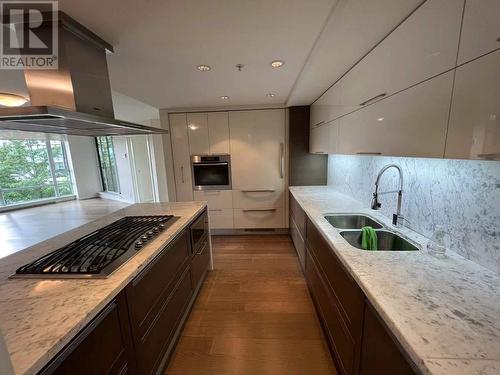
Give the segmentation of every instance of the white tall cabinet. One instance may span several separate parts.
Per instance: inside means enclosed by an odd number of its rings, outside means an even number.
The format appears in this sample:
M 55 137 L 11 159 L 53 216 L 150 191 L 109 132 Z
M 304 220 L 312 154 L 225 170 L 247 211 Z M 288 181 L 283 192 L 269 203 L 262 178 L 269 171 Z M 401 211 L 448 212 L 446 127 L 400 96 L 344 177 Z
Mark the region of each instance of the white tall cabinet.
M 235 228 L 286 228 L 285 219 L 285 151 L 285 109 L 272 109 L 267 110 L 238 111 L 230 112 L 229 118 L 230 134 L 230 144 L 232 167 L 234 222 Z
M 186 113 L 180 113 L 178 114 L 170 114 L 169 119 L 173 157 L 174 171 L 176 191 L 177 201 L 193 201 L 193 195 L 189 143 L 187 123 L 187 117 Z
M 201 200 L 208 202 L 210 226 L 214 229 L 238 229 L 287 228 L 286 211 L 286 122 L 285 109 L 264 109 L 256 110 L 169 114 L 174 166 L 178 201 Z M 231 168 L 232 190 L 193 191 L 192 185 L 190 155 L 231 154 Z

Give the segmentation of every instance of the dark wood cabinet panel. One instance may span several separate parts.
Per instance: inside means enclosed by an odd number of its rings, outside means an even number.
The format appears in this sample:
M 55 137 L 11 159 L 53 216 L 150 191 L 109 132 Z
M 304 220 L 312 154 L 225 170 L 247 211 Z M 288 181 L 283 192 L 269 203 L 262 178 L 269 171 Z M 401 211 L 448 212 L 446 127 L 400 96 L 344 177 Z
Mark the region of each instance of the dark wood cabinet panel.
M 190 271 L 189 266 L 184 272 L 171 294 L 163 304 L 153 322 L 144 335 L 135 344 L 138 370 L 140 375 L 146 375 L 156 373 L 165 358 L 168 354 L 167 351 L 174 337 L 175 332 L 189 303 L 192 293 Z
M 127 286 L 126 291 L 129 306 L 132 329 L 135 337 L 142 337 L 157 314 L 163 302 L 170 294 L 176 283 L 180 274 L 189 262 L 190 256 L 188 232 L 185 229 L 181 234 L 162 250 L 154 260 Z
M 374 309 L 367 300 L 365 307 L 365 316 L 364 321 L 361 368 L 361 375 L 373 375 L 377 374 L 392 375 L 414 375 L 419 373 L 402 352 L 397 344 L 390 334 Z
M 203 246 L 198 252 L 194 254 L 191 264 L 191 276 L 192 286 L 193 290 L 197 290 L 200 285 L 203 281 L 208 270 L 210 262 L 210 252 L 208 239 Z
M 316 259 L 320 269 L 324 274 L 332 290 L 337 303 L 341 306 L 342 314 L 352 333 L 355 338 L 360 338 L 362 331 L 362 324 L 364 305 L 364 295 L 354 279 L 350 275 L 329 245 L 318 230 L 308 218 L 307 221 L 307 238 L 306 242 L 313 255 Z
M 333 352 L 340 374 L 356 374 L 359 367 L 359 351 L 356 343 L 345 324 L 339 310 L 339 306 L 335 303 L 335 299 L 331 293 L 331 289 L 324 280 L 313 257 L 312 258 L 308 252 L 306 264 L 306 279 L 326 335 Z M 363 323 L 359 322 L 360 326 Z
M 118 375 L 125 374 L 136 374 L 131 335 L 129 326 L 126 301 L 122 292 L 83 330 L 78 335 L 46 368 L 40 372 L 44 375 L 63 375 L 114 374 Z
M 300 206 L 294 197 L 290 194 L 290 205 L 289 203 L 290 211 L 290 215 L 293 219 L 295 222 L 299 232 L 304 240 L 306 239 L 306 219 L 307 217 L 305 213 Z
M 309 119 L 310 113 L 310 106 L 289 107 L 289 186 L 296 186 L 327 185 L 327 171 L 328 155 L 317 155 L 309 153 L 310 123 Z
M 290 216 L 290 235 L 298 256 L 299 262 L 302 269 L 305 273 L 305 242 L 303 238 L 300 234 L 299 230 L 292 216 Z

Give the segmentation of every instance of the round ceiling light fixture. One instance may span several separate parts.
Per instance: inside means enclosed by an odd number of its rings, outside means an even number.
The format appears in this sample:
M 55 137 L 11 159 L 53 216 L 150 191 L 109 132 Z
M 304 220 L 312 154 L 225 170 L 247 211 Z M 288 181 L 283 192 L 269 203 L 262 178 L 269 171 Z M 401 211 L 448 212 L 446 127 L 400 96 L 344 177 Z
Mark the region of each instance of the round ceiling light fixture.
M 21 106 L 27 102 L 28 102 L 28 99 L 20 95 L 8 93 L 0 92 L 0 104 L 1 106 L 12 107 L 16 107 Z
M 285 63 L 284 61 L 280 60 L 275 60 L 271 62 L 271 66 L 274 68 L 278 68 L 282 67 Z
M 266 95 L 267 97 L 271 97 L 271 98 L 276 96 L 276 94 L 272 93 L 267 93 Z
M 211 67 L 207 65 L 201 64 L 203 65 L 198 65 L 197 68 L 199 71 L 210 71 L 211 69 Z
M 220 96 L 220 99 L 224 100 L 228 100 L 229 98 L 229 96 L 223 95 L 224 96 Z

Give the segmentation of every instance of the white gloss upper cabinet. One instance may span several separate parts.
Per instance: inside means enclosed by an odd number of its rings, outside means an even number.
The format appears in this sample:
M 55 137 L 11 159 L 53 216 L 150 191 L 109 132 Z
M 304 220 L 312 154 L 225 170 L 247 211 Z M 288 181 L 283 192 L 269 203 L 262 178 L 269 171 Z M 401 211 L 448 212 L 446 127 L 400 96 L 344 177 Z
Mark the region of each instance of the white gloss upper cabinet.
M 456 71 L 454 90 L 446 147 L 445 158 L 479 159 L 500 159 L 500 50 L 494 52 L 459 67 Z
M 311 128 L 322 125 L 336 117 L 338 117 L 337 114 L 342 112 L 342 108 L 335 108 L 341 105 L 341 83 L 336 83 L 311 105 L 310 124 Z
M 210 154 L 229 154 L 229 125 L 228 112 L 209 112 L 207 116 L 208 122 L 208 129 L 209 151 Z
M 187 113 L 187 126 L 189 138 L 189 150 L 191 155 L 204 155 L 209 154 L 209 137 L 208 124 L 207 113 Z
M 169 122 L 171 134 L 171 139 L 173 158 L 176 192 L 176 197 L 177 201 L 193 201 L 193 194 L 189 148 L 187 121 L 187 117 L 185 113 L 181 113 L 179 114 L 169 114 Z
M 375 154 L 391 156 L 424 157 L 443 158 L 447 124 L 453 81 L 453 70 L 432 79 L 424 82 L 363 109 L 343 117 L 339 128 L 338 153 L 343 154 Z
M 458 59 L 458 64 L 461 64 L 494 50 L 500 48 L 500 0 L 466 0 L 461 37 Z
M 264 189 L 283 189 L 285 174 L 285 111 L 280 109 L 236 111 L 229 112 L 231 166 L 232 170 L 232 182 L 233 190 Z
M 458 48 L 463 7 L 463 0 L 428 0 L 344 76 L 341 81 L 342 85 L 341 102 L 334 106 L 341 109 L 339 115 L 354 111 L 370 103 L 374 102 L 455 67 L 457 52 Z
M 310 153 L 319 154 L 330 154 L 330 124 L 328 123 L 323 125 L 315 127 L 310 129 Z

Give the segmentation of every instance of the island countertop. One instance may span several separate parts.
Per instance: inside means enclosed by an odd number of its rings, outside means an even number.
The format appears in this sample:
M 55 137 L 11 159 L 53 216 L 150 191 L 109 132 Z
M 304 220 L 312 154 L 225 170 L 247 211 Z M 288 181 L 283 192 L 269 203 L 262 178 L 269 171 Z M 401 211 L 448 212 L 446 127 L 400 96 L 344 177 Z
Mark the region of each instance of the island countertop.
M 167 244 L 191 222 L 207 205 L 202 202 L 187 202 L 183 203 L 156 203 L 136 204 L 122 209 L 102 218 L 62 234 L 0 260 L 0 328 L 4 335 L 13 366 L 16 374 L 36 374 L 134 278 L 160 251 Z M 135 215 L 173 215 L 180 218 L 176 221 L 106 279 L 8 279 L 18 267 L 29 262 L 95 230 L 107 225 L 123 217 Z
M 408 354 L 424 374 L 451 374 L 455 375 L 476 374 L 487 375 L 500 374 L 500 276 L 489 270 L 450 251 L 445 259 L 434 258 L 425 251 L 428 239 L 406 228 L 394 228 L 387 217 L 362 205 L 357 201 L 326 186 L 314 187 L 290 187 L 290 191 L 311 221 L 324 237 Z M 323 216 L 329 213 L 356 213 L 367 214 L 377 219 L 390 230 L 398 232 L 419 245 L 422 250 L 411 252 L 369 252 L 357 249 L 346 242 Z

